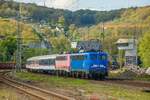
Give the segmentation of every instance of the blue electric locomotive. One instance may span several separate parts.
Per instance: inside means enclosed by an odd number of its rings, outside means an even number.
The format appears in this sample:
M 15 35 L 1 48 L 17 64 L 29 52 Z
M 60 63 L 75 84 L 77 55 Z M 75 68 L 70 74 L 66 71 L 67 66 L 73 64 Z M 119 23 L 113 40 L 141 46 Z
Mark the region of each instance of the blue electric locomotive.
M 71 67 L 71 72 L 77 74 L 75 75 L 80 75 L 82 74 L 87 75 L 92 78 L 105 78 L 103 77 L 107 76 L 108 70 L 108 61 L 107 57 L 108 58 L 106 53 L 102 52 L 88 52 L 86 53 L 82 53 L 72 54 L 70 55 L 71 59 L 70 65 Z

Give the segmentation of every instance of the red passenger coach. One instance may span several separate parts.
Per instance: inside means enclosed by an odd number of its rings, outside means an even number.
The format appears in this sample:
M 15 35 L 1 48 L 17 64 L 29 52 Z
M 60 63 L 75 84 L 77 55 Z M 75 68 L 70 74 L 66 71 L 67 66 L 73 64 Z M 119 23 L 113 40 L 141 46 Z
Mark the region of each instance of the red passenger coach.
M 10 62 L 12 63 L 0 63 L 0 69 L 14 69 L 16 65 L 17 64 Z
M 69 72 L 70 70 L 70 55 L 68 54 L 62 54 L 64 55 L 60 55 L 56 57 L 55 64 L 56 64 L 55 67 L 56 65 L 56 70 L 61 70 Z

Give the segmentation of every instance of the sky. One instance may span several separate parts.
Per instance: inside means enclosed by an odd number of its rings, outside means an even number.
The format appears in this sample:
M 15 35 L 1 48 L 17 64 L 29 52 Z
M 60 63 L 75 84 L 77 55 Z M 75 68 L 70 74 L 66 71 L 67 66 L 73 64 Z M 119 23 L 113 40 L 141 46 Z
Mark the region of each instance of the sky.
M 110 10 L 123 8 L 134 7 L 141 6 L 145 6 L 150 5 L 150 0 L 13 0 L 16 1 L 28 3 L 35 3 L 39 5 L 44 5 L 45 3 L 45 6 L 50 7 L 56 8 L 67 9 L 74 11 L 76 10 L 83 9 L 100 10 L 98 11 Z

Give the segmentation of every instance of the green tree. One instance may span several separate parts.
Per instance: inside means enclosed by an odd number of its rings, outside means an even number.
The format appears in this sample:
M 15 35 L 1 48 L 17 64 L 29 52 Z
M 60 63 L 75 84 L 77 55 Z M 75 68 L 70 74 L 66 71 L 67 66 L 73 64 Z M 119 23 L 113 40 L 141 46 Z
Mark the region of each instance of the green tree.
M 150 32 L 146 32 L 148 33 L 145 33 L 143 38 L 140 40 L 139 49 L 139 54 L 143 63 L 144 67 L 150 67 Z
M 69 27 L 69 29 L 67 33 L 68 38 L 72 41 L 76 41 L 79 40 L 80 36 L 79 38 L 79 33 L 77 27 L 73 24 L 72 23 Z
M 31 57 L 44 55 L 48 54 L 48 50 L 47 49 L 37 48 L 24 48 L 22 52 L 22 59 L 23 65 L 25 63 L 27 59 Z
M 13 57 L 16 50 L 17 49 L 16 44 L 16 39 L 12 37 L 7 38 L 5 41 L 1 41 L 0 44 L 0 48 L 1 46 L 0 51 L 1 52 L 0 55 L 2 56 L 0 60 L 4 62 L 9 61 L 13 61 L 14 59 L 13 58 L 15 57 Z
M 70 51 L 71 46 L 69 41 L 64 35 L 60 35 L 62 36 L 52 38 L 50 39 L 52 46 L 53 53 L 61 53 L 65 52 Z
M 58 22 L 59 26 L 64 27 L 65 23 L 65 20 L 63 16 L 61 16 L 60 18 L 59 16 Z

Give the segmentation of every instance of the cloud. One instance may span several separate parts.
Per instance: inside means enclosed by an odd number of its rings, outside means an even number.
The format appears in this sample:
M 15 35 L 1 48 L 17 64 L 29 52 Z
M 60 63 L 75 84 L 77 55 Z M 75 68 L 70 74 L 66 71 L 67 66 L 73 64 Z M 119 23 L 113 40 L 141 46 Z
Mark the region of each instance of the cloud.
M 29 3 L 29 2 L 33 3 L 37 3 L 39 5 L 44 5 L 44 1 L 45 1 L 45 5 L 48 7 L 60 8 L 65 9 L 72 8 L 70 7 L 74 6 L 74 4 L 79 0 L 14 0 L 20 2 L 24 2 Z
M 45 0 L 45 2 L 46 6 L 51 7 L 58 8 L 67 9 L 73 6 L 77 0 Z

